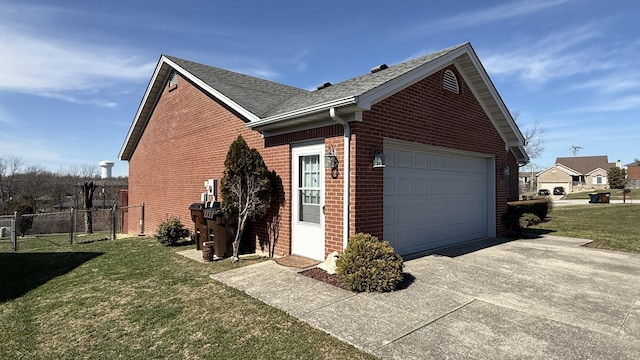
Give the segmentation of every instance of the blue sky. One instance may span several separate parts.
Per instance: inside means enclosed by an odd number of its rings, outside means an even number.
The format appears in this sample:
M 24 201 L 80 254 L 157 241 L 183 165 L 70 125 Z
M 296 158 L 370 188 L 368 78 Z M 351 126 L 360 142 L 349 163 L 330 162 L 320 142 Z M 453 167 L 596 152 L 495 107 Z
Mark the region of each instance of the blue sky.
M 26 165 L 38 165 L 53 171 L 79 164 L 96 164 L 103 159 L 115 161 L 114 175 L 126 175 L 127 164 L 116 159 L 160 54 L 167 54 L 307 89 L 328 81 L 335 83 L 368 72 L 370 68 L 384 62 L 389 65 L 467 41 L 471 42 L 508 108 L 519 112 L 518 123 L 523 131 L 537 123 L 544 132 L 544 152 L 532 162 L 540 169 L 553 165 L 556 157 L 572 156 L 571 146 L 582 147 L 578 155 L 608 155 L 610 161 L 620 160 L 625 164 L 639 157 L 640 122 L 636 115 L 640 109 L 640 5 L 635 1 L 618 0 L 442 1 L 270 1 L 174 1 L 110 0 L 0 1 L 0 157 L 20 156 Z

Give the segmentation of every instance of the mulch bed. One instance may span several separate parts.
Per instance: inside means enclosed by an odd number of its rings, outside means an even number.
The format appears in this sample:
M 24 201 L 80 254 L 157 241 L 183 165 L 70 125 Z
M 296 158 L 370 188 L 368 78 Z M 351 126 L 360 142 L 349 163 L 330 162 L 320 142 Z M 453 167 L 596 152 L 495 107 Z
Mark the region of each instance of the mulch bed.
M 351 289 L 343 284 L 340 281 L 335 274 L 328 274 L 325 270 L 315 267 L 301 272 L 299 273 L 303 275 L 326 283 L 351 292 Z

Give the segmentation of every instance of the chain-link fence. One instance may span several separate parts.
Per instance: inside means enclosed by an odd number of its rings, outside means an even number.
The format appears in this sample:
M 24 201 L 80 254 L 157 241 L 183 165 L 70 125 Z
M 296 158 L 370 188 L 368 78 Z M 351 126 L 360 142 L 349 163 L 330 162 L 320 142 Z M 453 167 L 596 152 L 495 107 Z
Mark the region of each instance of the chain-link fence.
M 85 243 L 103 240 L 115 239 L 117 235 L 127 231 L 126 221 L 139 221 L 141 225 L 141 233 L 143 233 L 143 211 L 141 206 L 117 207 L 102 209 L 78 210 L 73 209 L 57 212 L 19 215 L 17 214 L 0 216 L 0 252 L 19 251 L 25 251 L 51 247 L 59 247 L 63 245 Z

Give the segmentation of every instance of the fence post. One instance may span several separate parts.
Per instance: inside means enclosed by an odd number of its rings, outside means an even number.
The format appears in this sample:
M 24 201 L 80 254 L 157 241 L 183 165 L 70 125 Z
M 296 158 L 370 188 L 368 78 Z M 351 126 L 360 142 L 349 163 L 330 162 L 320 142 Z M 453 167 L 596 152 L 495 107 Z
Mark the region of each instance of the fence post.
M 13 247 L 13 251 L 16 252 L 17 250 L 17 211 L 14 211 L 13 218 L 12 216 L 11 223 L 11 239 Z
M 141 207 L 140 226 L 140 231 L 139 236 L 144 236 L 144 220 L 145 206 L 144 202 L 142 204 L 141 202 Z
M 115 240 L 116 238 L 116 217 L 117 205 L 114 204 L 111 210 L 111 216 L 112 234 L 112 240 Z
M 70 217 L 69 222 L 70 226 L 69 227 L 69 244 L 72 245 L 73 243 L 73 237 L 75 225 L 75 218 L 74 209 L 72 206 L 70 209 Z

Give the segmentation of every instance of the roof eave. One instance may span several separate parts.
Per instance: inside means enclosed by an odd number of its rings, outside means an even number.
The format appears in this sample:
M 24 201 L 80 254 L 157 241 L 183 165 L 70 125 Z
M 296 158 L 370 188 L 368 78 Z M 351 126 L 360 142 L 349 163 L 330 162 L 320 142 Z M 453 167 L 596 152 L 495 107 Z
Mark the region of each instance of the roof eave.
M 263 131 L 295 125 L 299 125 L 315 121 L 319 117 L 328 117 L 328 110 L 332 108 L 337 108 L 341 109 L 342 113 L 349 113 L 359 111 L 368 110 L 368 108 L 362 108 L 359 104 L 357 95 L 343 98 L 284 113 L 268 117 L 248 123 L 249 128 L 259 131 Z
M 164 57 L 162 55 L 158 62 L 142 99 L 119 154 L 119 159 L 125 161 L 129 161 L 141 135 L 150 114 L 155 106 L 160 91 L 164 86 L 169 74 L 169 67 L 165 66 Z

